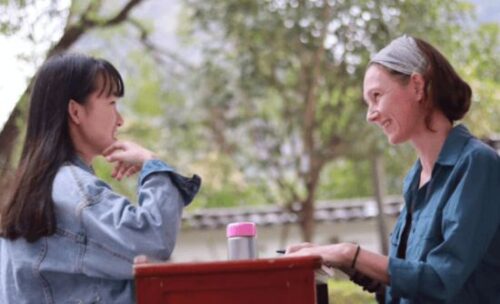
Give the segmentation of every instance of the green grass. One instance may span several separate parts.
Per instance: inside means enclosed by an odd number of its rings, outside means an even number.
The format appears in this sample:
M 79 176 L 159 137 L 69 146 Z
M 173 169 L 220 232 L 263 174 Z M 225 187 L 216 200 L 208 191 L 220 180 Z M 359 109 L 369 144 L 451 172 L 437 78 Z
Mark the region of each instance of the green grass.
M 329 303 L 330 304 L 377 304 L 374 294 L 363 291 L 361 287 L 348 280 L 343 280 L 333 279 L 328 281 Z

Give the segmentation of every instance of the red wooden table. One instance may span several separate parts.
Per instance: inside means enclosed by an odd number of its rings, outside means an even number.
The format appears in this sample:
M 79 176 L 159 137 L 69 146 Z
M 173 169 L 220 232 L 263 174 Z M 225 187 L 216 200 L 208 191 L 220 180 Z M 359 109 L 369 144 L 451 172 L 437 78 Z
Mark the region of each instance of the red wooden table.
M 321 259 L 317 257 L 282 257 L 274 259 L 268 259 L 191 263 L 174 263 L 140 264 L 134 266 L 137 304 L 222 304 L 226 303 L 237 304 L 265 304 L 269 303 L 290 304 L 312 304 L 316 303 L 314 270 L 321 266 Z

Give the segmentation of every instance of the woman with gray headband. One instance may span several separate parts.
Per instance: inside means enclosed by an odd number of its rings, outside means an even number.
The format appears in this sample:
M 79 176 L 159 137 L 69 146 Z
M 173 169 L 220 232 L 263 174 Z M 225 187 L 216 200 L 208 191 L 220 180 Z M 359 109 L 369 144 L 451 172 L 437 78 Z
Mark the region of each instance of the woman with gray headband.
M 497 153 L 472 135 L 464 125 L 454 123 L 466 114 L 470 106 L 472 93 L 468 84 L 463 81 L 443 55 L 427 42 L 406 35 L 396 39 L 374 56 L 366 70 L 363 87 L 364 99 L 368 106 L 367 120 L 379 126 L 393 145 L 409 141 L 419 157 L 405 179 L 403 188 L 405 203 L 390 238 L 390 256 L 384 256 L 351 243 L 343 243 L 319 246 L 306 243 L 290 246 L 286 252 L 291 255 L 320 255 L 326 264 L 341 269 L 350 275 L 352 280 L 370 291 L 378 291 L 378 300 L 387 303 L 500 303 L 500 158 Z

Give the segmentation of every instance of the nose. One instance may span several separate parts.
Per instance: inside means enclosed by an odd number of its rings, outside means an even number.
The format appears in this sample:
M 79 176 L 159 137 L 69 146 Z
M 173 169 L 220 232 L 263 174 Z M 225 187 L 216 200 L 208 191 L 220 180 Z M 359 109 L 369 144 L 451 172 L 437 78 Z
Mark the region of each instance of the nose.
M 371 123 L 373 123 L 378 119 L 380 114 L 379 111 L 371 109 L 368 109 L 366 117 L 366 120 Z
M 123 117 L 122 116 L 118 110 L 117 111 L 117 126 L 120 127 L 123 125 L 124 121 Z

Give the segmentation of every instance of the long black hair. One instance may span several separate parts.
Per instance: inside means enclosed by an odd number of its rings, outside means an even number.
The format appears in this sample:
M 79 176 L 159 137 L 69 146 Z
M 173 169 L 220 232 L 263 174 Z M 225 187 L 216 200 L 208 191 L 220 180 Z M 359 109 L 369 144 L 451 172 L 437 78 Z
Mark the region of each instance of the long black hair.
M 0 211 L 0 236 L 10 239 L 24 238 L 29 242 L 33 242 L 44 236 L 48 236 L 54 234 L 56 230 L 56 221 L 52 196 L 52 185 L 56 174 L 63 163 L 74 158 L 75 150 L 69 134 L 68 119 L 68 106 L 70 99 L 85 105 L 89 96 L 99 89 L 101 94 L 113 95 L 120 97 L 124 95 L 124 87 L 122 78 L 116 68 L 107 61 L 78 54 L 62 54 L 50 58 L 38 71 L 31 93 L 26 136 L 18 168 L 6 203 Z

